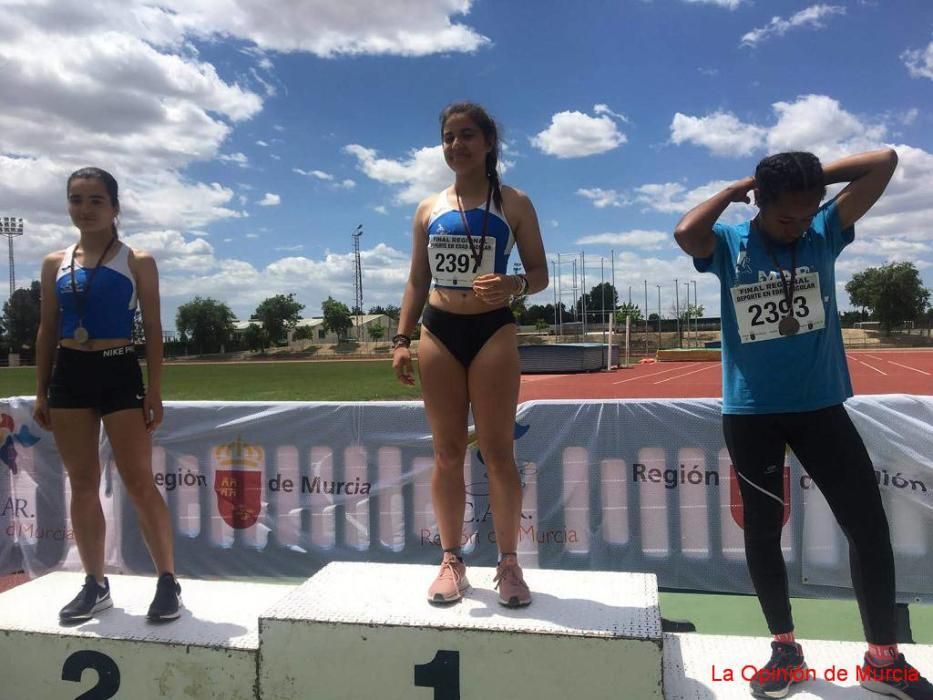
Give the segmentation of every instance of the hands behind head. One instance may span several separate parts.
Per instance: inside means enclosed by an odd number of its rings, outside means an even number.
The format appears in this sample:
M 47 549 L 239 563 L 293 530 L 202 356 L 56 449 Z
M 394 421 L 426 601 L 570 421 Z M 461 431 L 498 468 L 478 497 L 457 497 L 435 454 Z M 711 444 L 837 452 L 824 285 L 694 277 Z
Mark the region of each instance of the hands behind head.
M 729 189 L 733 190 L 729 201 L 739 203 L 739 202 L 752 203 L 749 194 L 756 186 L 756 182 L 754 177 L 746 177 L 732 184 Z

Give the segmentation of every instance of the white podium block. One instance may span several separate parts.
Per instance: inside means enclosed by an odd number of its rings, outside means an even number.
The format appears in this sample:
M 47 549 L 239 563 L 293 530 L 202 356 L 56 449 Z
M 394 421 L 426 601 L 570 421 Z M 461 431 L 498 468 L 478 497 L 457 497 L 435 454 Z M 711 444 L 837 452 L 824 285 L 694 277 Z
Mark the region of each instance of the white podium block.
M 257 700 L 258 616 L 295 587 L 287 586 L 182 579 L 182 597 L 185 607 L 179 620 L 154 625 L 144 619 L 156 587 L 156 577 L 109 576 L 114 607 L 77 626 L 61 627 L 57 611 L 79 591 L 85 576 L 75 573 L 51 573 L 0 595 L 0 700 L 60 700 L 122 698 L 141 700 L 169 698 L 181 700 Z
M 664 684 L 666 700 L 746 700 L 750 697 L 749 682 L 757 670 L 764 667 L 771 654 L 770 639 L 734 636 L 719 636 L 690 633 L 688 634 L 664 634 Z M 865 643 L 809 640 L 800 640 L 810 675 L 803 683 L 792 685 L 792 700 L 878 700 L 883 697 L 860 687 L 857 672 L 866 649 Z M 927 677 L 933 674 L 933 646 L 903 644 L 898 646 L 911 664 Z
M 467 573 L 473 587 L 462 601 L 447 607 L 434 607 L 426 601 L 426 590 L 437 571 L 437 566 L 331 563 L 260 617 L 260 692 L 263 700 L 480 700 L 507 697 L 515 700 L 636 698 L 643 700 L 662 697 L 662 642 L 656 580 L 653 575 L 528 569 L 524 572 L 535 599 L 530 607 L 514 610 L 500 606 L 493 588 L 494 569 L 470 568 Z

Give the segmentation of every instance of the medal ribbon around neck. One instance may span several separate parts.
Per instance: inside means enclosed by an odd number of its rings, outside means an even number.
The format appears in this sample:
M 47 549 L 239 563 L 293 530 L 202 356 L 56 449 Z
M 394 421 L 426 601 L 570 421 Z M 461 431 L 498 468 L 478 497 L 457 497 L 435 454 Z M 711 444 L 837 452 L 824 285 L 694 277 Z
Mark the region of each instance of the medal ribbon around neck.
M 466 217 L 459 191 L 454 187 L 460 215 L 474 262 L 474 267 L 473 272 L 476 273 L 481 265 L 485 250 L 484 246 L 487 233 L 488 223 L 492 193 L 492 185 L 490 184 L 487 193 L 480 239 L 478 249 L 474 247 L 473 239 L 468 221 Z
M 70 278 L 71 286 L 79 319 L 78 323 L 78 327 L 75 332 L 75 339 L 82 343 L 87 342 L 88 338 L 86 337 L 87 332 L 83 324 L 86 308 L 86 302 L 89 296 L 90 289 L 97 272 L 117 237 L 113 236 L 108 243 L 97 262 L 97 264 L 86 273 L 86 280 L 80 295 L 78 292 L 76 283 L 75 268 L 76 246 L 73 248 L 70 266 Z M 83 329 L 84 333 L 80 335 L 85 336 L 83 339 L 78 335 Z M 89 270 L 86 266 L 84 270 Z
M 801 327 L 793 314 L 793 298 L 796 287 L 796 267 L 797 239 L 791 246 L 791 260 L 790 279 L 789 284 L 784 271 L 779 262 L 765 233 L 755 225 L 761 234 L 764 245 L 770 258 L 778 270 L 788 310 L 786 315 L 779 324 L 779 332 L 783 335 L 795 335 Z

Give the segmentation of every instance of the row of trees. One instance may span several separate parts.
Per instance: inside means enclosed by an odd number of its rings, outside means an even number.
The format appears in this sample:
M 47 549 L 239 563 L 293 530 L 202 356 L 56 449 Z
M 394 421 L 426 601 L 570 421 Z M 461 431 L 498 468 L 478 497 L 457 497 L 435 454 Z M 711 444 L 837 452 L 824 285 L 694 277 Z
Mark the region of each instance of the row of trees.
M 845 287 L 852 305 L 861 309 L 859 321 L 877 321 L 886 334 L 908 322 L 915 323 L 933 323 L 933 308 L 929 308 L 930 290 L 924 288 L 918 270 L 912 262 L 906 261 L 867 269 L 854 275 Z
M 886 333 L 910 323 L 928 325 L 933 324 L 933 310 L 930 306 L 930 291 L 923 287 L 918 269 L 912 262 L 904 261 L 867 269 L 854 275 L 845 288 L 856 310 L 841 314 L 843 326 L 851 325 L 858 321 L 877 321 Z M 197 297 L 179 307 L 176 314 L 176 327 L 181 339 L 199 353 L 211 353 L 235 347 L 237 341 L 234 331 L 235 315 L 227 304 L 209 297 Z M 289 332 L 295 330 L 305 307 L 290 293 L 265 298 L 250 316 L 251 323 L 238 341 L 247 348 L 257 350 L 283 342 Z M 4 304 L 0 325 L 0 353 L 29 351 L 34 346 L 40 311 L 40 283 L 34 280 L 28 288 L 17 289 Z M 600 283 L 580 297 L 571 307 L 558 303 L 558 317 L 564 322 L 582 321 L 585 313 L 587 323 L 602 323 L 610 310 L 615 310 L 615 324 L 623 325 L 627 316 L 634 322 L 643 320 L 641 308 L 634 304 L 619 304 L 619 294 L 611 283 Z M 322 304 L 323 330 L 344 339 L 353 327 L 353 317 L 363 312 L 328 297 Z M 554 323 L 556 310 L 553 304 L 527 306 L 525 298 L 514 301 L 512 310 L 520 325 L 534 325 L 543 329 Z M 685 308 L 671 309 L 669 317 L 674 318 L 679 310 L 681 320 L 703 317 L 704 307 L 691 304 Z M 397 321 L 399 316 L 399 306 L 371 306 L 368 314 L 384 314 Z M 372 326 L 366 330 L 371 340 L 380 341 L 386 332 L 378 326 Z M 303 328 L 296 331 L 296 338 L 308 337 L 312 330 Z M 137 320 L 135 335 L 141 339 L 141 325 Z M 657 314 L 650 314 L 648 320 L 657 320 Z
M 196 297 L 178 308 L 176 315 L 176 327 L 182 341 L 190 343 L 199 354 L 217 352 L 234 346 L 236 341 L 234 325 L 236 317 L 227 304 L 211 298 Z M 250 317 L 251 322 L 243 332 L 240 343 L 248 349 L 258 350 L 284 342 L 292 330 L 296 340 L 313 339 L 313 329 L 306 326 L 298 328 L 304 306 L 291 294 L 272 296 L 262 301 Z M 346 338 L 353 327 L 353 317 L 364 312 L 355 307 L 351 308 L 329 296 L 321 305 L 322 330 L 336 334 L 338 338 Z M 383 314 L 397 321 L 400 310 L 397 306 L 371 306 L 368 314 Z M 369 340 L 378 341 L 384 337 L 386 329 L 376 323 L 366 328 Z

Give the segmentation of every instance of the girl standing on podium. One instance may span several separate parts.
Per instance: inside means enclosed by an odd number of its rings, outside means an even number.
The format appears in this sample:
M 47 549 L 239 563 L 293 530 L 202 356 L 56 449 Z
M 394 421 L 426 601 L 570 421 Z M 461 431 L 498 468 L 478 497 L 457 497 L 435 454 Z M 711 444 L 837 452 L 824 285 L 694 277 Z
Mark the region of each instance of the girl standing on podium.
M 161 380 L 162 346 L 158 274 L 154 258 L 120 242 L 115 222 L 120 210 L 117 182 L 112 175 L 98 168 L 84 168 L 72 173 L 67 182 L 68 213 L 81 234 L 78 243 L 44 258 L 41 274 L 41 314 L 36 346 L 37 384 L 34 418 L 43 428 L 51 430 L 69 478 L 72 492 L 70 510 L 77 546 L 86 575 L 82 591 L 59 612 L 62 624 L 79 623 L 112 606 L 108 579 L 104 575 L 105 521 L 99 497 L 101 467 L 98 450 L 101 422 L 110 441 L 116 466 L 139 517 L 142 533 L 159 575 L 156 593 L 148 612 L 150 621 L 168 621 L 179 617 L 180 587 L 174 576 L 172 532 L 168 507 L 154 484 L 151 471 L 151 434 L 162 421 Z M 131 335 L 138 300 L 145 330 L 148 383 L 145 388 Z
M 499 603 L 513 608 L 528 605 L 532 599 L 516 557 L 521 516 L 522 490 L 512 446 L 520 377 L 515 320 L 509 306 L 512 298 L 542 291 L 549 284 L 546 259 L 535 209 L 527 195 L 516 189 L 500 185 L 497 171 L 499 144 L 497 125 L 480 105 L 456 102 L 443 110 L 440 122 L 444 159 L 456 177 L 453 186 L 422 201 L 415 212 L 412 231 L 413 253 L 399 321 L 399 333 L 393 339 L 393 368 L 401 383 L 414 384 L 409 340 L 420 315 L 423 323 L 419 347 L 419 368 L 426 413 L 432 431 L 435 462 L 432 478 L 432 498 L 443 550 L 440 572 L 427 591 L 431 603 L 451 603 L 460 599 L 469 586 L 461 550 L 465 504 L 464 464 L 467 445 L 467 413 L 472 409 L 479 446 L 488 474 L 496 540 L 500 551 L 496 577 Z M 509 255 L 517 242 L 525 274 L 506 275 Z
M 781 540 L 785 507 L 783 477 L 786 447 L 790 447 L 823 495 L 849 543 L 852 581 L 868 646 L 863 665 L 865 688 L 906 700 L 933 700 L 933 686 L 908 664 L 897 646 L 894 556 L 887 521 L 872 461 L 843 403 L 852 393 L 836 302 L 835 259 L 855 238 L 854 226 L 880 198 L 896 169 L 897 154 L 888 148 L 854 155 L 823 165 L 814 154 L 803 152 L 778 153 L 760 161 L 753 176 L 739 180 L 685 214 L 675 229 L 675 239 L 700 272 L 711 272 L 720 278 L 723 362 L 723 433 L 738 479 L 744 511 L 744 542 L 749 573 L 773 638 L 771 657 L 750 684 L 755 697 L 784 698 L 792 684 L 806 678 L 803 648 L 796 640 Z M 753 192 L 759 212 L 752 220 L 733 225 L 718 221 L 731 202 L 749 202 Z M 835 197 L 823 204 L 827 185 L 848 183 Z

